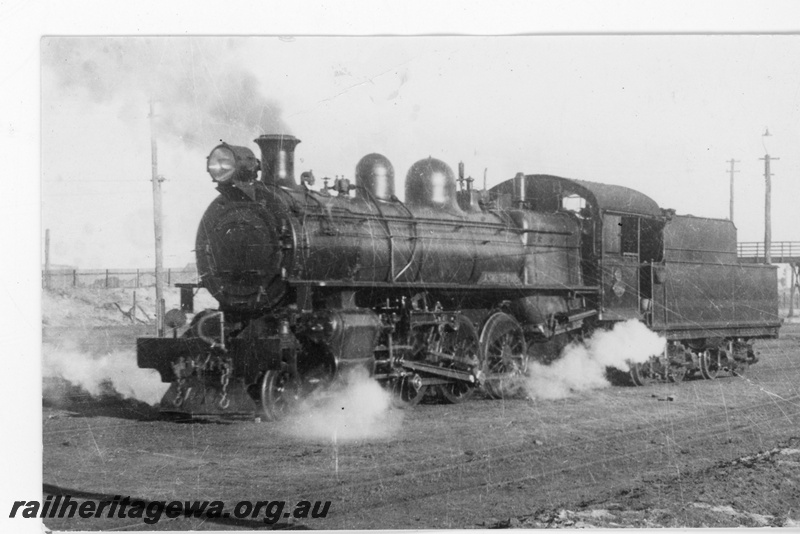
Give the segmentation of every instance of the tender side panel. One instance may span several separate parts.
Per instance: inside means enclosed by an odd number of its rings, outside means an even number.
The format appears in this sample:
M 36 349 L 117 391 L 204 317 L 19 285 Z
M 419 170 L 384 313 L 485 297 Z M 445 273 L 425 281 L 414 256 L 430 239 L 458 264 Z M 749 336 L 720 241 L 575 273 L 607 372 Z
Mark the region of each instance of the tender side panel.
M 735 272 L 734 293 L 736 300 L 735 316 L 737 321 L 748 324 L 767 324 L 776 326 L 780 324 L 780 319 L 778 313 L 778 296 L 777 267 L 764 265 L 739 265 Z
M 665 262 L 661 284 L 654 285 L 653 314 L 653 325 L 655 329 L 675 332 L 675 337 L 681 337 L 681 332 L 687 337 L 727 337 L 734 336 L 751 337 L 776 335 L 780 324 L 777 307 L 777 276 L 775 267 L 732 264 Z
M 680 261 L 698 263 L 725 263 L 729 264 L 738 263 L 736 252 L 736 229 L 731 221 L 727 220 L 675 215 L 665 226 L 664 235 L 665 259 L 669 261 Z
M 671 338 L 738 337 L 753 337 L 776 336 L 780 323 L 777 306 L 777 272 L 774 266 L 739 264 L 736 257 L 736 229 L 730 221 L 689 216 L 675 216 L 666 224 L 664 232 L 665 264 L 654 281 L 653 328 L 668 331 Z

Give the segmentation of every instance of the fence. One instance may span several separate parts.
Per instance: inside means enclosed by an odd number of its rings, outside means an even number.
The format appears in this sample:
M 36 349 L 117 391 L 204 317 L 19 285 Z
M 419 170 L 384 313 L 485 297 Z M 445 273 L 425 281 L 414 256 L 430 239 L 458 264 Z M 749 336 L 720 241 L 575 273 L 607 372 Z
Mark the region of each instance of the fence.
M 107 289 L 118 288 L 138 288 L 155 287 L 155 269 L 136 269 L 132 270 L 112 269 L 87 269 L 83 270 L 73 269 L 56 269 L 58 270 L 42 271 L 42 287 L 52 289 L 74 287 Z M 178 269 L 168 268 L 163 271 L 165 286 L 169 287 L 177 283 L 194 283 L 198 281 L 197 269 Z

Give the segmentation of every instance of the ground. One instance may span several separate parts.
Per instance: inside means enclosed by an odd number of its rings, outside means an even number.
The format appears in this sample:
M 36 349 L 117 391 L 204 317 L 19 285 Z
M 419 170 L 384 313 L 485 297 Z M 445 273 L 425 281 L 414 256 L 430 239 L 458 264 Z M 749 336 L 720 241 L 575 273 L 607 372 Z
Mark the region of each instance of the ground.
M 118 495 L 149 501 L 222 500 L 229 514 L 237 501 L 284 500 L 291 505 L 302 500 L 332 501 L 328 516 L 317 519 L 284 518 L 270 526 L 260 518 L 164 518 L 153 526 L 133 518 L 49 519 L 45 525 L 57 530 L 150 530 L 302 528 L 329 529 L 564 527 L 666 527 L 799 526 L 800 517 L 800 324 L 787 324 L 778 339 L 757 342 L 760 360 L 742 376 L 643 387 L 608 387 L 549 401 L 522 398 L 502 400 L 474 399 L 459 405 L 430 403 L 390 414 L 396 426 L 388 436 L 342 442 L 327 438 L 299 438 L 283 423 L 220 420 L 164 421 L 149 403 L 124 398 L 108 388 L 94 395 L 52 378 L 43 403 L 43 474 L 45 495 L 70 495 L 75 499 L 109 500 Z M 128 326 L 107 326 L 103 337 L 94 330 L 83 332 L 94 340 L 82 349 L 100 354 L 132 346 L 136 332 Z M 56 342 L 45 328 L 45 343 Z

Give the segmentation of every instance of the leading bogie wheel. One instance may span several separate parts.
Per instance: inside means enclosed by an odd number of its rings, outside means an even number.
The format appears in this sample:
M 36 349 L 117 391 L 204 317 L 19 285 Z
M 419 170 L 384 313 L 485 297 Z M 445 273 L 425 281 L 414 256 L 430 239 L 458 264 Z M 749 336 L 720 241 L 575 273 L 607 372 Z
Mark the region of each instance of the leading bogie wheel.
M 419 404 L 425 396 L 428 390 L 428 386 L 420 384 L 421 378 L 416 375 L 407 375 L 396 379 L 392 384 L 392 389 L 394 404 L 400 408 L 407 408 Z
M 267 420 L 272 421 L 278 420 L 284 417 L 297 402 L 299 398 L 299 392 L 296 384 L 292 379 L 289 373 L 284 370 L 269 370 L 264 373 L 259 383 L 258 398 L 261 413 Z
M 527 348 L 522 329 L 518 322 L 511 316 L 502 312 L 496 312 L 485 322 L 480 338 L 481 359 L 485 376 L 484 387 L 488 395 L 494 398 L 503 398 L 515 394 L 519 389 L 521 380 L 527 370 L 528 363 Z

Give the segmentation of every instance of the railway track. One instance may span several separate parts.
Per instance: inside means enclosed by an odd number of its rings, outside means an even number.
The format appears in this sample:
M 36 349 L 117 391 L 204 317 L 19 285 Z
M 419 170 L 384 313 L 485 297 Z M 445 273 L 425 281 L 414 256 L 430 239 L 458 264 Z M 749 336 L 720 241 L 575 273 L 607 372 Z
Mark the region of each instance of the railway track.
M 362 471 L 356 474 L 361 480 L 347 481 L 347 475 L 342 473 L 338 482 L 315 489 L 316 493 L 341 497 L 343 502 L 351 502 L 356 493 L 367 501 L 358 499 L 358 506 L 340 508 L 340 513 L 391 505 L 399 501 L 407 502 L 420 500 L 443 492 L 452 493 L 510 485 L 536 480 L 542 481 L 560 474 L 598 466 L 611 465 L 626 459 L 632 459 L 652 454 L 674 456 L 691 445 L 704 442 L 722 434 L 737 433 L 779 420 L 785 420 L 787 424 L 800 424 L 800 394 L 790 398 L 767 401 L 750 406 L 735 408 L 719 408 L 705 415 L 711 419 L 703 431 L 677 434 L 675 428 L 680 421 L 669 420 L 638 429 L 609 432 L 582 446 L 572 445 L 566 450 L 562 443 L 547 445 L 506 445 L 476 450 L 472 458 L 465 462 L 463 453 L 438 460 L 443 464 L 432 467 L 430 457 L 409 462 L 391 463 L 373 471 Z M 599 454 L 599 451 L 611 449 L 613 444 L 651 441 L 654 434 L 663 438 L 664 442 L 649 447 L 631 450 L 616 454 Z M 714 461 L 713 455 L 681 461 L 688 467 L 692 464 L 707 464 Z M 428 490 L 417 481 L 433 479 L 437 481 L 434 489 Z M 742 419 L 759 413 L 758 418 L 730 425 L 730 417 Z M 560 456 L 567 465 L 552 466 L 552 458 Z M 406 472 L 397 476 L 397 469 L 402 466 Z M 304 493 L 296 493 L 289 498 L 300 498 Z M 486 479 L 489 472 L 496 481 Z M 376 482 L 389 479 L 390 484 Z M 381 496 L 377 499 L 368 497 L 376 494 Z M 673 452 L 663 452 L 671 447 Z
M 325 523 L 315 523 L 315 528 L 413 528 L 441 526 L 456 528 L 479 524 L 484 519 L 599 498 L 646 481 L 702 470 L 713 464 L 774 447 L 777 441 L 797 435 L 800 424 L 800 356 L 794 339 L 781 339 L 762 346 L 762 360 L 741 377 L 721 377 L 714 381 L 692 380 L 679 384 L 657 384 L 641 388 L 611 388 L 558 401 L 472 401 L 458 405 L 420 406 L 406 413 L 402 429 L 389 440 L 340 444 L 338 449 L 322 440 L 304 442 L 281 433 L 281 425 L 199 421 L 181 424 L 149 420 L 126 420 L 58 413 L 44 423 L 44 482 L 85 491 L 138 494 L 155 500 L 171 494 L 190 499 L 212 497 L 228 502 L 265 496 L 290 500 L 332 500 L 335 512 Z M 451 509 L 452 513 L 447 523 L 424 522 Z M 115 470 L 113 459 L 122 457 L 133 469 Z M 667 395 L 678 396 L 675 402 L 665 401 Z M 104 462 L 93 463 L 100 454 Z

